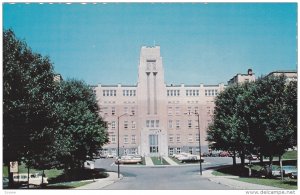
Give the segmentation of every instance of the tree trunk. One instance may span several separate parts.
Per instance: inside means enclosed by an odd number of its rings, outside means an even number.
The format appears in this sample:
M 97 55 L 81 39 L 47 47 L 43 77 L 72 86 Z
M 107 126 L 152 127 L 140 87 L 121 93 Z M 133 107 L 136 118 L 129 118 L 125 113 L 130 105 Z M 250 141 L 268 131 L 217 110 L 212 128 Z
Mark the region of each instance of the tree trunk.
M 27 174 L 28 178 L 27 185 L 28 190 L 29 188 L 29 175 L 30 169 L 28 165 L 27 170 L 28 171 Z
M 42 187 L 44 183 L 44 168 L 42 171 L 42 185 L 41 183 Z
M 233 160 L 233 166 L 236 166 L 236 153 L 237 152 L 233 151 L 233 158 L 232 156 Z
M 263 156 L 264 155 L 260 154 L 260 165 L 263 166 Z
M 241 165 L 244 166 L 245 164 L 245 155 L 242 151 L 240 155 L 241 161 Z
M 280 154 L 279 159 L 280 165 L 281 179 L 283 182 L 283 172 L 282 161 L 282 157 Z
M 6 163 L 6 164 L 8 168 L 8 172 L 9 180 L 8 188 L 11 189 L 14 187 L 13 177 L 13 173 L 11 171 L 10 166 L 10 162 Z

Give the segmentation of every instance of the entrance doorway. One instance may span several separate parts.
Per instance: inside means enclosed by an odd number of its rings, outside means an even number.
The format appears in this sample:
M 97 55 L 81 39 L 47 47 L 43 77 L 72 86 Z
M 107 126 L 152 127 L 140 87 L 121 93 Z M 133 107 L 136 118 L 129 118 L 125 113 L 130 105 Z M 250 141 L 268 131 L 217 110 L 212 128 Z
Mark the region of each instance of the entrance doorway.
M 149 135 L 149 142 L 150 154 L 157 154 L 159 152 L 158 141 L 158 135 L 154 135 L 156 134 L 152 135 Z

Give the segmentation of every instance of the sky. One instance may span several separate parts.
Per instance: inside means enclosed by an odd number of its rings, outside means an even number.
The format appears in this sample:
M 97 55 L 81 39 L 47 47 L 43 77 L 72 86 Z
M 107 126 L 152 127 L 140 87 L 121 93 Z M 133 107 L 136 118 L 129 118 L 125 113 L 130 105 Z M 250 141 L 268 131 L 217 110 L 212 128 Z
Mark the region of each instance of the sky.
M 238 73 L 246 73 L 248 68 L 252 68 L 256 76 L 265 75 L 276 70 L 297 70 L 297 3 L 291 3 L 136 3 L 119 3 L 55 4 L 26 4 L 22 3 L 12 4 L 5 3 L 3 7 L 3 29 L 11 28 L 18 38 L 26 41 L 33 51 L 49 57 L 53 63 L 55 72 L 61 74 L 64 79 L 73 78 L 83 80 L 90 85 L 103 84 L 137 84 L 139 55 L 141 46 L 153 46 L 158 44 L 161 48 L 166 84 L 214 84 L 225 83 Z

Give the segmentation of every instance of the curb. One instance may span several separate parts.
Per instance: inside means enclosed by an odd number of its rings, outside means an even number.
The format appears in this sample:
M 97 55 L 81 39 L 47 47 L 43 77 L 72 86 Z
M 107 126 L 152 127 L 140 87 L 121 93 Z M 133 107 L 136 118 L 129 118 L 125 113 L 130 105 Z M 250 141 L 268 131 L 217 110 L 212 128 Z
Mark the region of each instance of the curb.
M 120 178 L 117 177 L 117 173 L 113 172 L 105 172 L 109 174 L 109 176 L 108 177 L 103 179 L 87 180 L 82 180 L 85 181 L 94 181 L 94 182 L 74 189 L 78 190 L 90 190 L 101 189 L 118 181 L 123 179 L 123 175 L 121 174 L 120 173 Z

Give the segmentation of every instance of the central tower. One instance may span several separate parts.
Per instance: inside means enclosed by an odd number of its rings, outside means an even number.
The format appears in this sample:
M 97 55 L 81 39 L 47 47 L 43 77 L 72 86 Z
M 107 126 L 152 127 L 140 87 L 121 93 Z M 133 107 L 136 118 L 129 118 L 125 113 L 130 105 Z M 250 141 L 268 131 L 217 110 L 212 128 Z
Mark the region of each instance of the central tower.
M 162 61 L 162 57 L 160 55 L 160 46 L 151 47 L 147 47 L 143 46 L 140 53 L 140 58 L 138 72 L 138 78 L 137 93 L 139 108 L 138 112 L 139 114 L 139 127 L 141 130 L 141 154 L 149 156 L 168 155 L 168 150 L 166 125 L 167 118 L 166 117 L 166 86 L 164 82 L 164 73 Z

